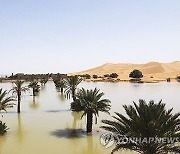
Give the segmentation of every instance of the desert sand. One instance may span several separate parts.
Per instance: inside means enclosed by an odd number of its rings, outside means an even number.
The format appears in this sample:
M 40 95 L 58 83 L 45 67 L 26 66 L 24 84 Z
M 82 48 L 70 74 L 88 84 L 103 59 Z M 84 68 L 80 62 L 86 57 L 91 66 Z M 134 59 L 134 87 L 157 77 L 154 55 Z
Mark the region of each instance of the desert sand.
M 138 69 L 142 72 L 144 76 L 142 80 L 147 81 L 162 81 L 167 79 L 168 78 L 175 79 L 179 74 L 180 76 L 180 61 L 174 61 L 176 62 L 167 63 L 151 62 L 144 64 L 128 64 L 118 63 L 120 64 L 107 63 L 103 65 L 87 70 L 80 72 L 72 73 L 69 75 L 77 75 L 88 74 L 93 75 L 95 74 L 99 76 L 103 76 L 105 74 L 116 73 L 120 76 L 118 78 L 121 80 L 125 81 L 130 79 L 129 77 L 129 73 L 134 69 Z

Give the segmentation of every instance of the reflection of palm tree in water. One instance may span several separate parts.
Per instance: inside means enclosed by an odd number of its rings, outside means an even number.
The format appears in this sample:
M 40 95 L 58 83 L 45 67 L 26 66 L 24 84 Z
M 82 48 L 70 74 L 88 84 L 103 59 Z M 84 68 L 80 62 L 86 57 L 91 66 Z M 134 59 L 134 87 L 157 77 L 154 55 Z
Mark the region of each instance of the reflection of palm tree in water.
M 24 137 L 24 132 L 22 127 L 21 118 L 21 114 L 18 114 L 18 125 L 16 134 L 17 136 L 18 142 L 21 143 Z
M 85 153 L 89 154 L 93 154 L 94 153 L 93 144 L 93 140 L 92 135 L 88 135 L 87 138 L 87 152 Z
M 64 102 L 66 99 L 65 100 L 65 95 L 62 93 L 58 93 L 58 98 L 62 101 L 60 102 Z
M 45 90 L 45 86 L 41 86 L 41 91 L 44 91 Z
M 74 119 L 73 122 L 72 129 L 76 129 L 77 121 L 81 119 L 82 113 L 82 112 L 77 113 L 79 112 L 71 112 L 71 116 L 72 115 Z
M 0 154 L 3 154 L 3 152 L 1 152 L 2 148 L 3 150 L 3 145 L 6 141 L 6 136 L 1 136 L 0 138 Z
M 55 87 L 57 92 L 60 92 L 60 88 L 59 87 Z
M 33 95 L 33 100 L 30 104 L 30 108 L 34 110 L 36 110 L 37 109 L 39 105 L 36 101 L 34 96 Z
M 87 135 L 87 147 L 86 148 L 82 148 L 84 149 L 79 153 L 86 154 L 101 154 L 102 152 L 103 151 L 99 151 L 96 144 L 96 146 L 94 146 L 93 141 L 93 139 L 92 134 L 88 134 L 90 135 Z

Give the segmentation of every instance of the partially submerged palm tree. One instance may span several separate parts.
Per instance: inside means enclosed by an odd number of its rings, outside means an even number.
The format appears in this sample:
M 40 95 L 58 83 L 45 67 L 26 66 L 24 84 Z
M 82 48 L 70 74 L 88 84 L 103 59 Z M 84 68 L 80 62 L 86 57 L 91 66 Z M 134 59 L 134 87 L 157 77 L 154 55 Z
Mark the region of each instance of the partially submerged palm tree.
M 74 102 L 76 98 L 75 96 L 77 88 L 78 85 L 82 82 L 82 78 L 78 77 L 80 76 L 74 75 L 76 76 L 70 76 L 65 80 L 66 90 L 65 88 L 66 97 L 69 98 L 70 98 L 70 94 L 72 97 Z
M 61 93 L 63 93 L 64 88 L 66 88 L 66 85 L 64 80 L 60 78 L 61 79 L 53 79 L 53 81 L 55 85 L 56 88 L 60 88 L 61 89 Z
M 180 118 L 179 120 L 180 113 L 174 114 L 172 112 L 173 109 L 167 110 L 165 109 L 165 105 L 161 101 L 156 105 L 153 100 L 147 103 L 143 100 L 139 100 L 139 104 L 134 103 L 134 108 L 131 104 L 130 106 L 125 105 L 123 106 L 126 112 L 127 117 L 119 113 L 114 113 L 117 114 L 113 117 L 116 121 L 106 120 L 101 121 L 107 125 L 100 127 L 106 130 L 111 132 L 115 138 L 119 137 L 123 137 L 127 139 L 132 137 L 138 138 L 147 139 L 147 141 L 151 141 L 148 139 L 161 138 L 176 138 L 180 139 Z M 154 142 L 152 139 L 151 142 L 140 142 L 137 140 L 129 140 L 132 142 L 116 142 L 116 147 L 112 151 L 112 153 L 121 149 L 127 149 L 135 151 L 142 154 L 159 154 L 176 153 L 180 153 L 180 145 L 174 139 L 174 142 Z
M 60 80 L 59 87 L 60 85 L 61 92 L 62 94 L 65 87 L 66 89 L 66 85 L 64 80 Z
M 83 113 L 82 117 L 85 116 L 87 116 L 87 132 L 92 132 L 93 114 L 95 117 L 97 122 L 97 116 L 99 116 L 99 111 L 109 113 L 108 111 L 109 111 L 111 106 L 110 105 L 110 100 L 106 99 L 102 99 L 102 96 L 104 96 L 104 93 L 100 93 L 98 89 L 95 88 L 94 90 L 86 90 L 83 88 L 77 93 L 76 98 L 76 100 L 75 101 L 71 103 L 71 110 L 74 111 L 78 112 L 82 111 Z
M 12 91 L 12 93 L 17 95 L 18 103 L 17 108 L 17 112 L 20 113 L 20 109 L 21 97 L 22 93 L 24 93 L 30 89 L 28 87 L 24 87 L 22 86 L 24 82 L 25 81 L 17 80 L 14 82 L 14 87 L 9 91 Z
M 7 96 L 8 92 L 5 90 L 4 92 L 1 87 L 0 92 L 0 112 L 2 110 L 6 111 L 6 109 L 11 108 L 16 104 L 12 103 L 12 101 L 15 101 L 14 97 L 9 97 Z
M 8 128 L 5 123 L 4 124 L 1 120 L 0 122 L 0 135 L 3 135 L 7 132 Z
M 0 112 L 2 110 L 6 111 L 6 109 L 11 108 L 16 104 L 12 103 L 13 100 L 14 102 L 14 97 L 8 97 L 7 94 L 8 94 L 7 91 L 3 91 L 1 87 L 0 92 Z M 0 119 L 0 135 L 2 135 L 7 132 L 8 129 L 5 123 L 3 123 Z
M 59 78 L 53 78 L 53 81 L 56 88 L 57 88 L 61 87 L 59 86 L 60 80 Z
M 31 81 L 28 86 L 30 88 L 32 88 L 33 92 L 33 96 L 36 96 L 36 93 L 39 92 L 40 86 L 37 81 Z
M 40 81 L 41 85 L 45 86 L 48 81 L 48 78 L 42 78 Z

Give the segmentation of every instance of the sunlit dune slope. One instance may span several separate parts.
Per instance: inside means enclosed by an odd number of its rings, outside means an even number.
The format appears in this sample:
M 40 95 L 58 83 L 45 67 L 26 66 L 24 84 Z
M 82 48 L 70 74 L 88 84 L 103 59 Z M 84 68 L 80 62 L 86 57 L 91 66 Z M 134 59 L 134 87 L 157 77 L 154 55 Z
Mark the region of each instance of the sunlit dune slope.
M 171 78 L 176 78 L 177 75 L 180 75 L 180 61 L 174 61 L 176 62 L 168 63 L 151 62 L 144 64 L 124 64 L 120 63 L 120 64 L 107 63 L 103 65 L 87 70 L 81 72 L 73 73 L 70 74 L 88 74 L 92 75 L 96 74 L 97 75 L 102 76 L 105 74 L 109 74 L 114 72 L 118 74 L 120 79 L 128 80 L 129 78 L 129 73 L 134 69 L 138 69 L 142 71 L 145 79 L 165 79 L 170 77 Z

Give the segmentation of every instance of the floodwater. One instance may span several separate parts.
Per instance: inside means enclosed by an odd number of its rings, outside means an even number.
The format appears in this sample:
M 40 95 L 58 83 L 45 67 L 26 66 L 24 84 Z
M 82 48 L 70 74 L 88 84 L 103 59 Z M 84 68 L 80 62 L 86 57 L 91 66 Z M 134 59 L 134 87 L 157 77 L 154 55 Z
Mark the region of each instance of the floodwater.
M 104 119 L 111 119 L 110 115 L 103 113 L 101 113 L 97 124 L 93 124 L 93 131 L 92 135 L 88 135 L 85 133 L 86 125 L 86 121 L 84 117 L 81 121 L 81 113 L 70 112 L 70 104 L 71 100 L 66 100 L 64 96 L 57 90 L 52 82 L 48 82 L 45 87 L 41 87 L 39 95 L 33 98 L 31 91 L 23 94 L 21 105 L 21 114 L 16 114 L 16 106 L 13 108 L 8 110 L 8 113 L 3 113 L 2 121 L 6 123 L 9 128 L 8 133 L 4 136 L 0 138 L 0 154 L 109 154 L 113 147 L 107 148 L 100 144 L 100 136 L 104 131 L 98 127 L 102 125 L 101 120 Z M 169 83 L 161 82 L 163 83 L 145 84 L 123 83 L 84 82 L 78 86 L 90 89 L 98 88 L 105 93 L 105 98 L 110 99 L 112 103 L 111 116 L 115 111 L 124 114 L 122 104 L 132 104 L 133 101 L 137 102 L 140 99 L 160 101 L 162 99 L 166 105 L 167 109 L 173 107 L 175 112 L 180 112 L 180 83 Z M 0 88 L 7 90 L 12 89 L 12 83 L 0 83 Z M 134 153 L 129 151 L 119 151 L 118 154 L 129 154 Z

